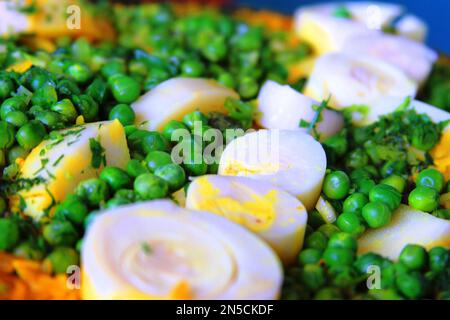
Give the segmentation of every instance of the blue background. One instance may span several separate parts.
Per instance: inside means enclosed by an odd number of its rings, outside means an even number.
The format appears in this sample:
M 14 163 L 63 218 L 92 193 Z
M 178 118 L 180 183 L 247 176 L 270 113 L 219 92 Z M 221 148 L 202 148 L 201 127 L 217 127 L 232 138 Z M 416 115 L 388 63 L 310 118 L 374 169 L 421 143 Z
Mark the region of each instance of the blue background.
M 444 52 L 450 55 L 450 0 L 391 0 L 382 2 L 401 4 L 410 12 L 422 18 L 428 24 L 428 30 L 427 43 L 433 48 Z M 340 2 L 329 0 L 245 0 L 241 1 L 236 1 L 240 4 L 250 6 L 256 8 L 262 8 L 276 10 L 288 14 L 292 14 L 295 9 L 300 5 L 329 2 Z

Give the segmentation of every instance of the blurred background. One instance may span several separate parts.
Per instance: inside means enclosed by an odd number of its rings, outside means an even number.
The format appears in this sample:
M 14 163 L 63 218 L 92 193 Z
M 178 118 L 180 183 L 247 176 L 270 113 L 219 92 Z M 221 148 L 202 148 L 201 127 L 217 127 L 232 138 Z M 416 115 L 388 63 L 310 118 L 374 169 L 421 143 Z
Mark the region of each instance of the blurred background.
M 450 0 L 390 0 L 381 2 L 401 4 L 410 12 L 422 18 L 427 24 L 429 29 L 428 33 L 427 42 L 431 47 L 450 54 Z M 287 14 L 291 14 L 297 7 L 302 5 L 332 2 L 339 2 L 341 1 L 323 0 L 238 0 L 234 1 L 228 1 L 233 3 L 254 8 L 261 8 L 275 10 Z

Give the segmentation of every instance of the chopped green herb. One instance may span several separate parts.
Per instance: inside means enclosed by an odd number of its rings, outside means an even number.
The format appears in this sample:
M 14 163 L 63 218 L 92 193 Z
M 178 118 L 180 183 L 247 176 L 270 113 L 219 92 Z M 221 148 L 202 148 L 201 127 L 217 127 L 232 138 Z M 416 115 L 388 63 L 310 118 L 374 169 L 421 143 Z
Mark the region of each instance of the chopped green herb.
M 92 153 L 91 164 L 93 168 L 100 168 L 101 165 L 106 165 L 105 150 L 97 140 L 93 138 L 90 138 L 89 141 L 90 149 Z
M 59 162 L 63 159 L 65 155 L 63 154 L 59 156 L 57 160 L 53 163 L 53 167 L 57 166 Z
M 144 242 L 142 243 L 141 244 L 141 248 L 144 254 L 149 255 L 153 252 L 152 248 L 148 243 Z

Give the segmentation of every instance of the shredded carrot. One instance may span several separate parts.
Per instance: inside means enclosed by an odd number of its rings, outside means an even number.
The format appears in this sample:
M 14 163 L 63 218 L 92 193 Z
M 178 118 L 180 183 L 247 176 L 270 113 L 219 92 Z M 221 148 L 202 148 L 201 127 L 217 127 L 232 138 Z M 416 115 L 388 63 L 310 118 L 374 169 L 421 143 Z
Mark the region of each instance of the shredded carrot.
M 80 292 L 76 289 L 70 289 L 67 285 L 67 276 L 62 274 L 54 276 L 46 272 L 43 267 L 42 263 L 35 261 L 18 258 L 4 252 L 0 252 L 0 299 L 15 300 L 21 299 L 40 300 L 80 299 Z

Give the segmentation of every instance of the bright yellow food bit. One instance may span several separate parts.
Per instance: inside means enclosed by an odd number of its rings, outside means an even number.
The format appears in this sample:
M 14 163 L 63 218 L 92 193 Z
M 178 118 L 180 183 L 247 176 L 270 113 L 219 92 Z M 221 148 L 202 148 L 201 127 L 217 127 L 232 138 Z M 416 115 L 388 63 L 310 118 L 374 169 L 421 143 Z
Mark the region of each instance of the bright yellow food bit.
M 434 148 L 431 152 L 436 168 L 444 174 L 446 180 L 450 180 L 450 130 L 447 130 L 443 135 L 439 143 Z

